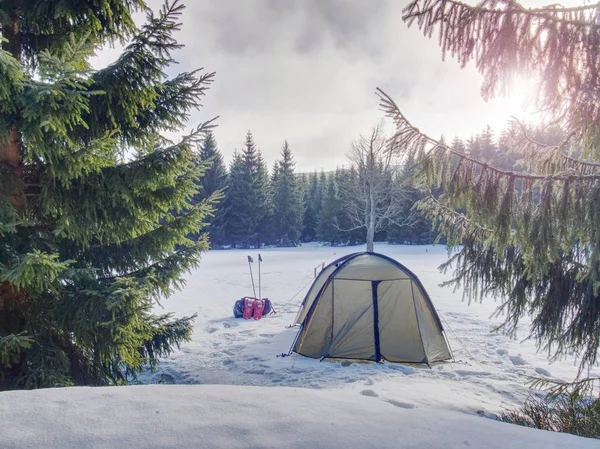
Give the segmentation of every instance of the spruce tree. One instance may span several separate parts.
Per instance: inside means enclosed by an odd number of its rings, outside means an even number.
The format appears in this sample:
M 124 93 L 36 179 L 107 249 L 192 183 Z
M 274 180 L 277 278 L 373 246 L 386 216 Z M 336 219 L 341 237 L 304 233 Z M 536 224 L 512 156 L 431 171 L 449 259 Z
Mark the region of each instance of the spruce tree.
M 248 131 L 242 153 L 235 153 L 231 164 L 229 185 L 227 193 L 226 210 L 227 234 L 234 244 L 246 247 L 251 246 L 260 246 L 264 241 L 268 228 L 268 221 L 270 216 L 269 185 L 268 170 L 260 152 L 255 145 L 252 134 Z
M 327 179 L 325 188 L 323 192 L 323 201 L 319 217 L 318 228 L 318 233 L 317 237 L 321 241 L 330 243 L 332 246 L 340 241 L 340 233 L 338 220 L 342 212 L 342 203 L 336 178 L 334 173 L 330 173 Z
M 444 194 L 441 198 L 428 197 L 420 203 L 421 210 L 433 219 L 456 253 L 449 261 L 456 267 L 452 284 L 462 286 L 467 296 L 475 298 L 491 293 L 504 299 L 500 309 L 506 314 L 505 330 L 512 334 L 525 313 L 532 316 L 531 335 L 541 347 L 557 357 L 572 352 L 579 356 L 582 370 L 597 361 L 600 338 L 600 208 L 600 120 L 600 103 L 597 98 L 600 74 L 597 68 L 600 45 L 599 4 L 568 8 L 558 7 L 526 8 L 514 1 L 486 1 L 474 6 L 452 0 L 415 0 L 406 7 L 403 18 L 409 25 L 416 24 L 428 37 L 437 31 L 442 48 L 464 65 L 474 60 L 484 79 L 482 91 L 484 98 L 490 98 L 509 86 L 516 73 L 540 80 L 537 108 L 545 112 L 547 119 L 565 130 L 561 142 L 551 145 L 536 140 L 525 126 L 521 126 L 518 150 L 524 153 L 525 171 L 504 170 L 426 136 L 410 123 L 390 97 L 379 90 L 382 107 L 395 122 L 394 151 L 399 154 L 411 154 L 421 163 L 420 182 L 443 188 Z
M 325 192 L 327 186 L 328 176 L 322 168 L 319 177 L 318 186 L 316 195 L 315 199 L 316 209 L 317 213 L 320 215 L 323 204 Z
M 166 71 L 173 61 L 171 53 L 180 47 L 173 37 L 184 6 L 177 1 L 165 5 L 157 16 L 147 11 L 147 23 L 138 30 L 130 15 L 145 6 L 142 0 L 73 1 L 17 0 L 0 3 L 2 46 L 0 53 L 0 261 L 0 389 L 113 384 L 124 383 L 190 337 L 192 317 L 177 318 L 152 313 L 156 301 L 182 284 L 182 274 L 196 265 L 207 246 L 206 235 L 194 243 L 185 236 L 200 229 L 211 208 L 212 197 L 194 206 L 190 205 L 205 165 L 194 163 L 193 147 L 207 127 L 202 125 L 174 144 L 160 137 L 162 132 L 183 130 L 190 110 L 196 108 L 213 75 L 192 71 L 168 78 Z M 105 69 L 93 70 L 88 62 L 95 48 L 116 39 L 131 41 L 119 58 Z
M 455 151 L 457 151 L 465 153 L 466 151 L 466 147 L 463 141 L 457 136 L 455 136 L 452 141 L 451 146 Z
M 303 206 L 304 210 L 303 214 L 302 233 L 302 242 L 311 242 L 315 240 L 317 236 L 317 232 L 319 212 L 319 206 L 317 202 L 317 198 L 319 183 L 317 172 L 316 171 L 310 174 L 307 185 L 303 195 Z
M 225 242 L 231 245 L 235 248 L 239 245 L 247 245 L 249 240 L 249 233 L 246 210 L 250 209 L 246 204 L 246 195 L 250 186 L 248 178 L 245 169 L 242 155 L 236 150 L 233 155 L 229 169 L 229 184 L 226 193 L 224 204 Z
M 272 168 L 271 175 L 270 183 L 271 187 L 276 185 L 278 181 L 279 171 L 279 161 L 275 161 Z
M 260 150 L 256 149 L 257 158 L 256 167 L 257 172 L 255 184 L 256 198 L 255 206 L 254 210 L 257 216 L 258 228 L 257 226 L 255 241 L 258 248 L 268 241 L 270 231 L 269 226 L 272 221 L 273 212 L 272 193 L 267 165 Z
M 204 137 L 200 146 L 198 163 L 208 165 L 205 172 L 200 181 L 201 191 L 194 197 L 193 204 L 199 203 L 204 199 L 210 197 L 222 196 L 226 190 L 228 179 L 227 169 L 224 164 L 222 154 L 218 149 L 214 134 L 209 130 Z M 219 204 L 213 216 L 209 218 L 209 224 L 205 230 L 209 235 L 211 244 L 222 244 L 224 240 L 225 212 L 224 208 Z
M 296 245 L 299 239 L 301 233 L 302 219 L 302 209 L 301 194 L 294 170 L 294 165 L 293 156 L 287 141 L 285 141 L 281 151 L 281 157 L 274 168 L 273 187 L 273 212 L 274 234 L 278 244 L 286 246 L 291 245 Z
M 427 195 L 424 191 L 411 185 L 411 180 L 414 176 L 416 169 L 416 165 L 414 161 L 409 158 L 402 167 L 400 176 L 398 181 L 402 184 L 403 193 L 400 202 L 402 208 L 400 214 L 390 225 L 387 236 L 390 243 L 407 244 L 432 244 L 436 238 L 437 234 L 433 232 L 432 222 L 414 206 Z
M 268 203 L 270 207 L 268 210 L 268 216 L 266 217 L 267 225 L 264 230 L 264 242 L 270 244 L 276 244 L 278 240 L 277 231 L 277 218 L 274 213 L 274 204 L 275 186 L 277 182 L 279 174 L 279 164 L 277 160 L 273 164 L 268 185 Z
M 352 166 L 348 169 L 342 166 L 335 169 L 335 177 L 338 188 L 341 205 L 339 209 L 336 221 L 341 239 L 348 244 L 354 245 L 364 243 L 365 237 L 363 226 L 356 226 L 352 219 L 351 213 L 356 211 L 360 207 L 360 199 L 358 198 L 359 186 L 359 176 L 356 167 Z

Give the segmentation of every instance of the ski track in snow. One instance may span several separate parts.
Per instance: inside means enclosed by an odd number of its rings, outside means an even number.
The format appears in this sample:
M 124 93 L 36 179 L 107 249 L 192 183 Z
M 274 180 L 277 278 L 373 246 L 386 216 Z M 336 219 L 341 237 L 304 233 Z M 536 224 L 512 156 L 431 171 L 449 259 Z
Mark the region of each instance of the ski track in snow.
M 442 319 L 456 362 L 435 365 L 431 368 L 388 363 L 379 364 L 347 361 L 320 361 L 293 354 L 288 357 L 277 357 L 288 352 L 298 328 L 286 328 L 292 321 L 313 277 L 314 268 L 351 252 L 362 251 L 363 247 L 323 247 L 312 244 L 292 249 L 235 250 L 211 251 L 205 255 L 199 269 L 188 275 L 185 288 L 162 302 L 164 309 L 179 316 L 197 313 L 192 340 L 160 363 L 155 373 L 146 373 L 138 378 L 141 383 L 214 384 L 300 387 L 322 389 L 346 389 L 349 394 L 362 394 L 404 409 L 435 405 L 485 416 L 520 405 L 530 393 L 541 394 L 528 389 L 525 383 L 534 378 L 573 379 L 577 372 L 577 362 L 573 359 L 549 363 L 545 352 L 538 352 L 531 340 L 520 341 L 528 335 L 529 320 L 524 320 L 517 340 L 491 331 L 503 321 L 503 317 L 491 317 L 498 304 L 491 298 L 469 304 L 463 300 L 461 291 L 438 285 L 450 277 L 436 268 L 448 258 L 444 246 L 411 246 L 378 244 L 374 250 L 393 257 L 412 271 L 421 279 Z M 234 302 L 245 295 L 253 295 L 246 255 L 262 254 L 262 296 L 271 299 L 277 312 L 258 321 L 233 318 L 232 309 Z M 258 265 L 255 258 L 253 269 L 258 294 Z

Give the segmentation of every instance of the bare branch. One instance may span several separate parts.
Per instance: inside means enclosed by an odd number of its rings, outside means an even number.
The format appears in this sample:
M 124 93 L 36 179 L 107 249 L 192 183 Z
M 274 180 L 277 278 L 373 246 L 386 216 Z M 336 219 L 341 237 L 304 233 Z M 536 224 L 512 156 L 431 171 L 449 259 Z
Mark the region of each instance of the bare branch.
M 350 192 L 345 207 L 347 215 L 353 230 L 365 228 L 367 235 L 367 248 L 372 247 L 375 232 L 379 231 L 385 228 L 403 212 L 403 200 L 407 199 L 406 188 L 400 180 L 400 167 L 393 163 L 392 156 L 388 150 L 388 141 L 383 132 L 383 123 L 381 122 L 372 128 L 368 136 L 361 136 L 352 143 L 348 156 L 353 168 L 357 171 L 357 176 L 347 188 Z

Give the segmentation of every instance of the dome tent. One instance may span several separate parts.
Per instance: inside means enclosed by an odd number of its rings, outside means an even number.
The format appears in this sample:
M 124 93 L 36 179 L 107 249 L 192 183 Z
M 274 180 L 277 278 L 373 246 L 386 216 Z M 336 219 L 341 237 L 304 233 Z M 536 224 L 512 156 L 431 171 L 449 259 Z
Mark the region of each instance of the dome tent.
M 308 292 L 295 319 L 295 324 L 301 325 L 290 351 L 312 358 L 333 358 L 412 363 L 430 363 L 448 360 L 452 358 L 439 317 L 426 291 L 416 275 L 392 258 L 374 252 L 362 252 L 344 256 L 325 267 L 317 277 Z

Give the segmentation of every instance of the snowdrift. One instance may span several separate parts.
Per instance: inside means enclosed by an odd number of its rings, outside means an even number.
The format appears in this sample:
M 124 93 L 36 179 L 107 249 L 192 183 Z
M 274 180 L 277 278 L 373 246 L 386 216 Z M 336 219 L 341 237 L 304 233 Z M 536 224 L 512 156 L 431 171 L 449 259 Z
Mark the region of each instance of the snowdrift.
M 431 448 L 505 448 L 509 447 L 546 448 L 598 448 L 598 441 L 515 426 L 460 412 L 413 405 L 372 395 L 340 390 L 314 390 L 284 387 L 253 387 L 214 385 L 147 385 L 130 387 L 74 388 L 0 393 L 0 449 L 127 448 L 351 448 L 395 448 L 408 447 Z

